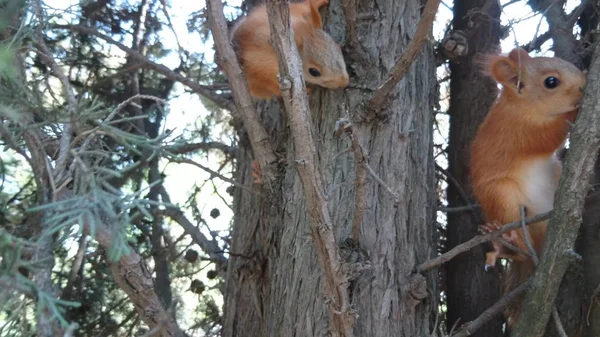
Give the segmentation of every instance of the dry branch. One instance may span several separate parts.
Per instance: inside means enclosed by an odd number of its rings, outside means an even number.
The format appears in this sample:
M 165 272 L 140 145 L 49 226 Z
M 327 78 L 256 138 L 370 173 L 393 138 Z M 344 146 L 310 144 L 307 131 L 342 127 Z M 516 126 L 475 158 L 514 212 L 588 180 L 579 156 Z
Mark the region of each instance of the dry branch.
M 590 182 L 600 142 L 600 116 L 597 112 L 600 108 L 600 97 L 597 93 L 600 89 L 600 43 L 595 48 L 594 55 L 588 76 L 588 83 L 581 108 L 571 135 L 571 147 L 567 153 L 564 167 L 555 201 L 555 213 L 550 219 L 548 226 L 548 231 L 543 255 L 533 279 L 533 291 L 527 294 L 516 328 L 516 337 L 537 337 L 543 334 L 554 305 L 558 290 L 564 274 L 572 258 L 569 252 L 573 249 L 582 218 L 582 210 L 587 193 L 590 187 Z
M 163 307 L 161 302 L 155 291 L 153 278 L 144 261 L 133 249 L 131 253 L 123 256 L 117 261 L 112 262 L 107 260 L 113 277 L 119 288 L 126 293 L 135 306 L 138 313 L 144 322 L 152 329 L 159 327 L 161 330 L 158 336 L 169 337 L 175 336 L 179 337 L 183 337 L 184 335 L 179 328 L 173 316 L 168 313 Z M 95 238 L 102 247 L 108 250 L 111 246 L 112 242 L 112 236 L 109 229 L 105 226 L 100 224 L 96 224 L 95 229 Z
M 518 228 L 522 225 L 521 219 L 520 220 L 504 225 L 499 229 L 489 234 L 476 236 L 470 240 L 455 247 L 443 254 L 421 264 L 416 267 L 414 271 L 421 273 L 449 261 L 456 256 L 463 252 L 467 251 L 480 244 L 499 238 L 501 234 L 505 233 Z M 550 217 L 553 211 L 542 213 L 534 216 L 526 220 L 526 225 L 528 225 L 546 220 Z
M 237 154 L 237 148 L 228 145 L 220 142 L 201 142 L 199 143 L 189 143 L 173 145 L 168 147 L 167 149 L 170 153 L 177 154 L 185 154 L 199 150 L 206 151 L 213 149 L 219 150 L 236 158 Z
M 354 316 L 351 310 L 348 289 L 348 278 L 342 266 L 331 217 L 328 210 L 327 201 L 324 193 L 323 174 L 320 168 L 312 130 L 312 125 L 305 86 L 301 70 L 301 60 L 294 40 L 290 22 L 289 5 L 288 0 L 266 0 L 267 10 L 271 31 L 271 42 L 276 52 L 278 60 L 280 77 L 280 86 L 294 144 L 296 159 L 296 167 L 302 183 L 306 205 L 311 221 L 310 231 L 313 239 L 318 260 L 323 272 L 324 291 L 329 303 L 328 307 L 330 332 L 333 337 L 353 337 Z
M 208 12 L 208 20 L 214 39 L 215 46 L 217 53 L 216 61 L 226 73 L 229 82 L 231 86 L 235 104 L 244 125 L 247 129 L 251 145 L 261 170 L 262 174 L 270 183 L 274 181 L 275 175 L 273 168 L 276 158 L 267 133 L 259 118 L 248 90 L 247 83 L 232 46 L 229 41 L 226 21 L 223 12 L 223 5 L 221 0 L 210 0 L 207 2 Z
M 470 336 L 484 325 L 489 321 L 495 316 L 501 313 L 508 304 L 513 301 L 516 297 L 525 292 L 527 288 L 531 284 L 531 279 L 530 279 L 513 290 L 502 298 L 492 306 L 485 311 L 478 317 L 474 320 L 470 322 L 463 325 L 457 333 L 454 334 L 450 337 L 465 337 Z
M 426 40 L 427 40 L 441 0 L 428 0 L 426 5 L 423 11 L 423 15 L 420 21 L 416 32 L 413 38 L 400 58 L 392 69 L 386 80 L 379 86 L 368 104 L 368 110 L 376 113 L 380 111 L 386 98 L 396 85 L 404 76 L 416 58 Z
M 356 243 L 360 242 L 359 241 L 360 230 L 364 213 L 366 201 L 366 193 L 365 188 L 366 184 L 367 172 L 366 168 L 367 162 L 364 151 L 359 141 L 357 136 L 353 131 L 352 125 L 349 119 L 343 118 L 336 123 L 336 128 L 335 133 L 338 137 L 342 132 L 346 132 L 350 137 L 356 165 L 356 173 L 355 182 L 356 186 L 355 201 L 355 207 L 352 224 L 352 228 L 350 238 Z

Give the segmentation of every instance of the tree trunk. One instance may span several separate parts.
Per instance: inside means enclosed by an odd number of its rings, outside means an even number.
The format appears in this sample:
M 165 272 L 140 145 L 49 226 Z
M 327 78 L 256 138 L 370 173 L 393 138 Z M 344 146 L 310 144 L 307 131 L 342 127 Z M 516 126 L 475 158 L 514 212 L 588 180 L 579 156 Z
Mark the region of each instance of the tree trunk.
M 584 305 L 582 314 L 584 318 L 581 322 L 583 326 L 581 337 L 589 337 L 600 336 L 600 307 L 599 303 L 600 269 L 598 266 L 600 262 L 600 250 L 598 249 L 600 240 L 600 194 L 596 188 L 592 188 L 586 200 L 584 208 L 583 220 L 579 238 L 576 246 L 583 257 L 583 261 L 585 289 L 583 296 Z M 597 158 L 594 175 L 593 186 L 597 186 L 600 182 L 600 162 Z
M 415 265 L 435 256 L 433 213 L 434 200 L 432 142 L 432 111 L 436 97 L 435 64 L 431 47 L 427 42 L 420 56 L 390 96 L 394 101 L 377 115 L 363 113 L 365 104 L 410 42 L 421 16 L 422 2 L 417 0 L 382 2 L 359 1 L 356 8 L 358 20 L 350 20 L 356 27 L 357 40 L 352 43 L 342 29 L 344 20 L 342 3 L 332 0 L 327 10 L 325 29 L 338 41 L 347 40 L 343 44 L 347 66 L 351 74 L 351 87 L 344 90 L 313 89 L 310 98 L 314 137 L 317 143 L 320 163 L 325 179 L 323 190 L 327 196 L 337 242 L 343 244 L 350 235 L 355 211 L 356 165 L 348 136 L 334 137 L 336 122 L 345 115 L 351 119 L 353 131 L 368 154 L 367 161 L 374 171 L 397 196 L 398 200 L 371 176 L 367 176 L 364 209 L 358 247 L 346 243 L 341 254 L 356 270 L 367 267 L 367 271 L 354 273 L 348 288 L 356 315 L 354 336 L 429 336 L 431 314 L 437 304 L 436 271 L 427 279 L 411 273 Z M 317 260 L 301 183 L 297 173 L 295 152 L 280 111 L 276 109 L 262 115 L 272 117 L 263 121 L 271 131 L 273 145 L 282 156 L 280 188 L 267 200 L 245 191 L 236 192 L 235 217 L 227 284 L 223 336 L 327 336 L 331 328 L 327 312 L 328 299 L 324 298 L 322 269 Z M 251 152 L 246 142 L 241 141 L 237 182 L 250 186 Z
M 454 3 L 454 11 L 453 28 L 464 32 L 467 38 L 469 51 L 466 57 L 450 63 L 451 76 L 449 113 L 450 117 L 450 133 L 448 151 L 448 170 L 453 179 L 448 179 L 447 199 L 449 208 L 464 206 L 475 201 L 472 195 L 469 177 L 470 147 L 477 130 L 495 99 L 497 90 L 495 82 L 482 73 L 477 58 L 483 53 L 495 52 L 499 45 L 499 24 L 500 10 L 498 2 L 482 0 L 467 0 Z M 481 245 L 456 257 L 446 265 L 447 318 L 448 331 L 457 322 L 463 324 L 476 318 L 500 298 L 500 283 L 497 272 L 486 272 L 484 268 L 487 245 Z M 483 224 L 484 217 L 478 207 L 471 211 L 449 212 L 447 218 L 447 248 L 450 249 L 478 235 L 477 226 Z M 502 326 L 503 320 L 499 315 L 471 336 L 484 337 L 502 336 Z

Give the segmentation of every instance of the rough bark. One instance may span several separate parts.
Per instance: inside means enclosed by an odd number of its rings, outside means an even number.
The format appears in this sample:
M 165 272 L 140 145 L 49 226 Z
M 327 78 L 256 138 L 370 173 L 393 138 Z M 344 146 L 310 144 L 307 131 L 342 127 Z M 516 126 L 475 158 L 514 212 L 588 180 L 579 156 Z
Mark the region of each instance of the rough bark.
M 533 290 L 527 294 L 521 315 L 516 327 L 516 337 L 534 337 L 543 335 L 559 286 L 569 263 L 574 260 L 573 249 L 582 218 L 582 210 L 585 198 L 589 189 L 589 185 L 598 149 L 600 133 L 598 126 L 600 122 L 598 115 L 593 112 L 600 108 L 600 102 L 597 95 L 599 82 L 600 64 L 600 46 L 596 46 L 581 110 L 575 124 L 571 139 L 573 144 L 567 154 L 564 169 L 554 205 L 556 211 L 549 221 L 549 228 L 542 258 L 533 280 Z
M 584 208 L 583 222 L 581 228 L 578 240 L 578 250 L 581 254 L 583 258 L 584 282 L 585 291 L 583 297 L 585 305 L 583 306 L 582 337 L 589 337 L 600 336 L 600 298 L 599 294 L 600 278 L 600 251 L 597 246 L 600 241 L 600 193 L 597 188 L 592 188 L 586 200 Z M 597 160 L 594 174 L 595 176 L 592 186 L 597 186 L 600 182 L 600 167 L 598 159 Z
M 222 336 L 267 336 L 266 325 L 268 317 L 264 307 L 270 303 L 272 266 L 278 258 L 280 247 L 279 243 L 284 224 L 281 204 L 280 176 L 273 185 L 274 194 L 269 197 L 260 197 L 245 190 L 236 188 L 233 196 L 235 216 L 232 227 L 232 239 L 227 269 L 223 328 Z M 284 128 L 285 123 L 277 102 L 259 103 L 257 111 L 261 111 L 261 119 L 266 127 L 267 133 L 273 136 L 268 140 L 273 144 L 284 144 L 282 137 L 287 137 Z M 236 171 L 236 182 L 259 189 L 261 186 L 253 185 L 252 162 L 254 157 L 247 134 L 241 129 Z M 281 154 L 285 154 L 285 149 L 280 147 L 276 151 Z
M 583 302 L 581 313 L 582 318 L 580 321 L 581 337 L 592 337 L 600 335 L 600 305 L 598 293 L 600 282 L 600 252 L 598 248 L 600 244 L 600 195 L 598 188 L 600 181 L 600 161 L 597 157 L 595 167 L 594 178 L 591 190 L 587 197 L 584 208 L 583 221 L 581 226 L 580 233 L 576 246 L 578 252 L 580 252 L 583 258 L 584 285 Z M 579 6 L 586 6 L 577 22 L 583 37 L 583 47 L 592 50 L 598 38 L 596 34 L 592 34 L 599 22 L 598 11 L 600 5 L 599 1 L 590 1 Z M 592 54 L 586 51 L 583 56 L 583 64 L 587 67 L 590 63 Z
M 435 65 L 431 47 L 428 42 L 418 59 L 391 94 L 395 101 L 376 118 L 365 116 L 363 108 L 371 93 L 387 75 L 414 35 L 421 15 L 421 0 L 376 2 L 358 1 L 356 9 L 357 15 L 366 19 L 356 20 L 356 36 L 368 59 L 346 55 L 347 65 L 353 75 L 351 89 L 334 91 L 317 88 L 311 92 L 310 103 L 313 136 L 317 146 L 317 162 L 325 178 L 322 189 L 328 203 L 336 240 L 339 245 L 350 236 L 354 211 L 356 163 L 347 137 L 338 138 L 333 135 L 338 120 L 347 115 L 353 124 L 353 130 L 368 154 L 367 160 L 375 172 L 399 197 L 398 204 L 386 189 L 369 176 L 366 183 L 366 200 L 359 239 L 360 247 L 349 246 L 340 253 L 352 272 L 370 266 L 366 272 L 354 274 L 349 286 L 352 306 L 357 317 L 353 333 L 357 336 L 426 336 L 430 334 L 430 313 L 435 302 L 425 298 L 428 294 L 435 299 L 437 291 L 433 283 L 412 274 L 412 269 L 435 254 L 432 223 L 433 207 L 432 109 L 435 97 Z M 267 200 L 239 191 L 236 195 L 236 218 L 233 230 L 232 253 L 229 265 L 224 328 L 223 336 L 326 336 L 330 331 L 328 303 L 324 297 L 323 270 L 319 264 L 310 233 L 309 217 L 301 182 L 296 169 L 296 150 L 282 120 L 283 111 L 274 110 L 270 121 L 262 121 L 273 131 L 271 140 L 276 148 L 282 149 L 283 163 L 279 173 L 281 178 L 280 193 Z M 338 42 L 344 39 L 343 20 L 340 1 L 333 0 L 325 11 L 325 28 Z M 250 151 L 243 142 L 240 148 L 239 178 L 241 183 L 250 184 Z
M 447 190 L 448 206 L 452 208 L 476 203 L 471 191 L 469 176 L 470 147 L 478 127 L 484 119 L 496 96 L 497 90 L 495 82 L 482 73 L 477 58 L 484 53 L 495 52 L 499 47 L 500 28 L 499 24 L 500 10 L 498 2 L 484 0 L 467 0 L 454 3 L 453 29 L 462 30 L 468 40 L 468 55 L 450 64 L 450 133 L 448 151 L 448 170 L 457 183 L 449 181 Z M 447 323 L 449 331 L 458 320 L 462 324 L 473 320 L 499 300 L 501 291 L 498 273 L 484 271 L 485 258 L 484 253 L 488 250 L 490 244 L 478 246 L 456 257 L 446 265 Z M 478 234 L 477 227 L 484 218 L 479 208 L 462 212 L 450 212 L 447 216 L 447 248 L 450 249 L 470 239 Z M 499 315 L 471 335 L 482 337 L 501 337 L 503 318 Z M 463 192 L 470 200 L 465 200 Z
M 555 56 L 569 61 L 581 68 L 586 68 L 590 62 L 591 52 L 582 52 L 586 42 L 589 46 L 591 36 L 587 35 L 588 25 L 593 22 L 588 20 L 595 14 L 590 2 L 581 4 L 569 14 L 565 13 L 560 2 L 541 0 L 529 0 L 528 2 L 533 10 L 543 14 L 549 25 L 549 31 L 536 38 L 535 44 L 538 49 L 546 38 L 552 38 L 552 48 Z M 568 336 L 573 336 L 578 334 L 585 319 L 585 312 L 581 311 L 584 300 L 584 294 L 581 290 L 584 286 L 584 266 L 581 260 L 573 260 L 568 266 L 559 288 L 556 300 L 556 305 L 559 315 L 561 324 Z M 556 329 L 556 323 L 547 325 L 544 337 L 559 337 L 564 335 Z M 582 38 L 578 40 L 572 32 L 580 14 L 583 14 L 580 21 L 586 21 L 580 26 Z M 580 237 L 579 241 L 576 245 L 577 252 L 581 253 L 582 245 L 590 244 L 589 238 Z M 583 263 L 588 259 L 584 258 Z

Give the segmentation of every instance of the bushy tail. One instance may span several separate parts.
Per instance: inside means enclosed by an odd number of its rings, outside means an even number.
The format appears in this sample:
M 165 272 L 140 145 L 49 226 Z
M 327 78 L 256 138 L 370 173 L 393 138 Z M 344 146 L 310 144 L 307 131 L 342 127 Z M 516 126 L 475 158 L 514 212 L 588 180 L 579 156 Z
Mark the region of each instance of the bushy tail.
M 512 261 L 504 274 L 503 286 L 505 295 L 509 293 L 525 282 L 526 282 L 534 275 L 535 267 L 531 259 L 527 259 L 526 261 L 518 262 Z M 505 315 L 507 319 L 507 324 L 510 331 L 515 327 L 520 312 L 525 295 L 525 292 L 515 298 L 507 307 L 505 310 Z

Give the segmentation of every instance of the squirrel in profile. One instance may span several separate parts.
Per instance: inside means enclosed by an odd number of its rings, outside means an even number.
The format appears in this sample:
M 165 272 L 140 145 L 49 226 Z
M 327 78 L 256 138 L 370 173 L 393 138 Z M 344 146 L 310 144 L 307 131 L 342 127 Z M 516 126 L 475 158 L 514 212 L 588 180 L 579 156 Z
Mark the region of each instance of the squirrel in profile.
M 557 190 L 562 168 L 555 152 L 563 147 L 570 128 L 578 112 L 586 79 L 585 73 L 569 62 L 555 57 L 530 57 L 525 50 L 518 48 L 511 51 L 508 56 L 492 55 L 486 57 L 486 70 L 503 88 L 477 132 L 471 147 L 471 181 L 473 191 L 483 210 L 487 223 L 479 227 L 481 232 L 490 232 L 504 225 L 521 219 L 521 204 L 526 207 L 526 217 L 530 217 L 553 209 L 554 197 Z M 535 267 L 530 256 L 514 251 L 497 242 L 492 242 L 494 250 L 486 253 L 486 269 L 494 266 L 499 257 L 513 260 L 506 272 L 505 292 L 511 291 L 533 274 Z M 536 255 L 541 256 L 547 229 L 547 220 L 527 226 Z M 529 253 L 522 228 L 501 235 L 504 240 Z M 507 310 L 509 327 L 513 327 L 519 314 L 520 303 Z
M 295 42 L 301 57 L 304 77 L 306 82 L 328 88 L 345 88 L 349 83 L 349 78 L 340 46 L 322 29 L 321 17 L 317 9 L 328 4 L 328 0 L 304 0 L 306 1 L 289 3 L 291 26 L 294 32 Z M 256 98 L 263 99 L 269 99 L 275 96 L 281 96 L 277 77 L 279 70 L 275 51 L 270 42 L 270 28 L 266 6 L 262 4 L 253 10 L 233 28 L 231 35 L 233 41 L 237 48 L 241 64 L 246 77 L 250 94 Z

